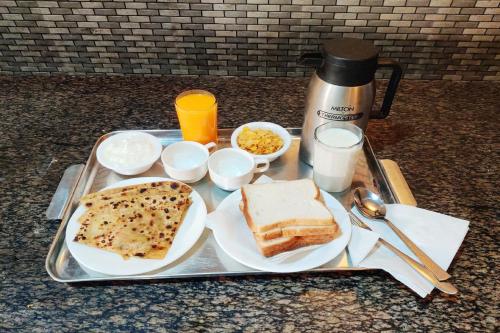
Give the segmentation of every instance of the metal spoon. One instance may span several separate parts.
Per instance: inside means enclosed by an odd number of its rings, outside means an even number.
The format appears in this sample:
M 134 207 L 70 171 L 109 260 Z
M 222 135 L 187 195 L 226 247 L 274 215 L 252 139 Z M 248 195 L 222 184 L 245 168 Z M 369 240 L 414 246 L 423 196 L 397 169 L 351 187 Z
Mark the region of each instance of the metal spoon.
M 365 188 L 356 188 L 354 192 L 354 201 L 356 206 L 363 215 L 368 218 L 377 219 L 385 221 L 389 226 L 421 261 L 423 265 L 427 267 L 435 276 L 440 281 L 444 281 L 452 277 L 423 252 L 423 251 L 389 220 L 385 218 L 386 214 L 386 208 L 382 199 L 376 194 Z

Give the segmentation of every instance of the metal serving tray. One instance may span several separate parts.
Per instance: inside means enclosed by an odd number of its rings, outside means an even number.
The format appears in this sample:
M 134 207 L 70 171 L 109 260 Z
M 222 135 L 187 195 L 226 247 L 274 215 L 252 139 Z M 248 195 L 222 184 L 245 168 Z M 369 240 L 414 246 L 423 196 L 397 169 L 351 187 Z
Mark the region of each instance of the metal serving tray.
M 119 175 L 101 166 L 96 159 L 96 148 L 106 138 L 118 132 L 111 132 L 98 139 L 85 166 L 81 165 L 70 166 L 65 172 L 57 190 L 47 211 L 47 218 L 52 219 L 61 219 L 61 223 L 46 259 L 46 268 L 49 274 L 54 280 L 62 282 L 73 282 L 115 280 L 127 280 L 183 278 L 236 275 L 265 274 L 276 274 L 256 270 L 245 266 L 233 260 L 218 246 L 210 230 L 206 228 L 196 245 L 182 257 L 161 270 L 146 274 L 129 276 L 109 276 L 82 268 L 69 252 L 65 242 L 65 231 L 68 220 L 77 207 L 79 199 L 85 194 L 97 191 L 118 181 L 132 177 Z M 365 138 L 362 156 L 357 164 L 352 187 L 365 186 L 380 194 L 386 203 L 395 203 L 396 199 L 374 154 L 367 138 Z M 312 168 L 298 159 L 301 128 L 292 128 L 288 130 L 292 136 L 291 148 L 280 158 L 272 163 L 266 175 L 276 180 L 288 180 L 312 177 Z M 212 183 L 208 176 L 191 186 L 205 199 L 208 212 L 212 212 L 229 193 L 218 188 Z M 349 254 L 345 250 L 341 255 L 324 265 L 311 270 L 311 272 L 327 272 L 343 270 L 361 270 L 352 266 Z M 183 139 L 179 130 L 150 130 L 146 132 L 159 138 L 164 146 Z M 230 146 L 230 135 L 234 129 L 221 129 L 219 133 L 218 148 Z M 160 160 L 146 173 L 137 176 L 159 176 L 168 177 L 164 171 Z M 352 199 L 351 190 L 338 194 L 332 194 L 348 209 Z

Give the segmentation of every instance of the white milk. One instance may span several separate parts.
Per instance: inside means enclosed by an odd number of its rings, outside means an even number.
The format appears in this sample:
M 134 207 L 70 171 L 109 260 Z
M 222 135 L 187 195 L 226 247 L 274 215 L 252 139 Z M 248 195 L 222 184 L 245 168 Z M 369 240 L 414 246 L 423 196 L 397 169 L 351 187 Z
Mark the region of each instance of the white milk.
M 347 129 L 339 128 L 328 128 L 318 133 L 318 139 L 323 143 L 329 146 L 343 148 L 352 146 L 359 142 L 360 138 L 358 136 Z
M 363 144 L 358 144 L 361 138 L 350 130 L 342 128 L 325 128 L 317 133 L 317 139 L 314 146 L 314 182 L 321 188 L 330 192 L 340 192 L 348 188 L 351 184 L 359 152 Z

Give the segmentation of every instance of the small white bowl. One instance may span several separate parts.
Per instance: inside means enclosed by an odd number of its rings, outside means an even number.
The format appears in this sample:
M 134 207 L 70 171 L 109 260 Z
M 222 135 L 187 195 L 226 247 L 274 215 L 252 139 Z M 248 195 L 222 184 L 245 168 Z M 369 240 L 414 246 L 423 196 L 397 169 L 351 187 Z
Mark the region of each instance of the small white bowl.
M 244 150 L 232 148 L 224 148 L 213 153 L 208 160 L 208 167 L 211 180 L 220 188 L 227 191 L 233 191 L 238 189 L 242 186 L 249 183 L 252 179 L 255 173 L 261 173 L 267 171 L 270 163 L 267 159 L 255 158 Z
M 267 159 L 270 163 L 275 160 L 286 152 L 289 148 L 291 144 L 291 137 L 287 130 L 281 126 L 274 123 L 268 122 L 252 122 L 243 125 L 234 130 L 231 136 L 231 144 L 233 148 L 241 150 L 247 152 L 255 158 Z M 250 153 L 243 149 L 238 146 L 237 140 L 238 136 L 242 131 L 245 126 L 253 130 L 257 129 L 261 129 L 270 130 L 276 134 L 280 136 L 283 141 L 283 146 L 277 151 L 273 153 L 269 154 L 262 154 L 262 155 Z
M 111 136 L 103 141 L 97 148 L 96 155 L 98 162 L 105 167 L 123 175 L 136 175 L 144 172 L 150 169 L 160 156 L 162 151 L 162 146 L 159 139 L 149 134 L 139 131 L 126 131 Z
M 210 149 L 216 146 L 216 144 L 212 142 L 204 145 L 193 141 L 180 141 L 167 146 L 163 151 L 161 155 L 161 159 L 166 173 L 172 178 L 187 183 L 193 183 L 202 179 L 207 174 L 207 162 L 210 153 Z

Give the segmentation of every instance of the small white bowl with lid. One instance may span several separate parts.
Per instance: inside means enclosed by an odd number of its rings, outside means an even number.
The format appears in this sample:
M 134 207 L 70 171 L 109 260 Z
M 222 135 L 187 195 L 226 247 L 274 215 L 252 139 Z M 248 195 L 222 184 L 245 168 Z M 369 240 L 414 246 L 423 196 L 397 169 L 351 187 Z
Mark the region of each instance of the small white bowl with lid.
M 235 130 L 234 130 L 231 136 L 231 145 L 233 148 L 241 150 L 246 152 L 253 156 L 254 158 L 265 159 L 271 162 L 275 160 L 286 152 L 290 148 L 291 142 L 291 136 L 287 130 L 281 126 L 277 124 L 269 122 L 251 122 L 240 126 Z M 269 130 L 280 137 L 283 141 L 283 145 L 280 149 L 273 153 L 267 154 L 254 154 L 245 150 L 238 145 L 238 137 L 245 127 L 247 127 L 252 130 L 262 129 L 263 130 Z
M 119 174 L 126 175 L 136 175 L 144 172 L 150 169 L 155 162 L 159 159 L 162 151 L 162 146 L 160 140 L 152 135 L 139 131 L 125 131 L 113 135 L 103 141 L 97 148 L 96 156 L 99 163 L 103 166 Z

